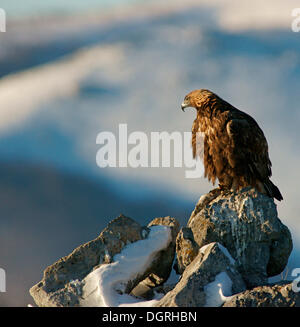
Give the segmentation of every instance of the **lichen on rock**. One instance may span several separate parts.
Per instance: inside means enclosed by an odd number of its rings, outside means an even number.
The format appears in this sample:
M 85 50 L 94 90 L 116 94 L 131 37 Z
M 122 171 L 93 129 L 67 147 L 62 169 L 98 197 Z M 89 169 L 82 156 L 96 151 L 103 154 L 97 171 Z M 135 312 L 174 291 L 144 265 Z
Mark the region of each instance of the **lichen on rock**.
M 283 271 L 286 265 L 290 254 L 292 250 L 292 240 L 291 235 L 288 229 L 281 221 L 278 217 L 276 206 L 273 199 L 250 188 L 246 188 L 241 191 L 236 193 L 231 192 L 223 193 L 214 191 L 203 197 L 201 197 L 192 214 L 187 225 L 192 231 L 196 243 L 201 247 L 206 244 L 213 242 L 219 242 L 226 248 L 238 264 L 238 268 L 249 288 L 267 283 L 267 278 L 278 274 Z

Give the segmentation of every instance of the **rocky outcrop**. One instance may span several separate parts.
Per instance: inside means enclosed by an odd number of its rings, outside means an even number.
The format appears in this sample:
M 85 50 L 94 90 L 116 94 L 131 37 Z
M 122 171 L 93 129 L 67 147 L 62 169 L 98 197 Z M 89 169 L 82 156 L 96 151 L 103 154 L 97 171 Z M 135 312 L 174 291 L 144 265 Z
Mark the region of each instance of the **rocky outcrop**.
M 236 264 L 234 260 L 223 246 L 217 243 L 212 243 L 201 248 L 198 254 L 192 262 L 185 270 L 180 280 L 177 284 L 174 289 L 167 293 L 156 305 L 162 307 L 184 307 L 221 306 L 227 297 L 235 293 L 240 292 L 246 289 L 245 284 L 241 276 L 236 269 Z
M 122 251 L 125 246 L 130 244 L 147 238 L 150 228 L 140 225 L 132 219 L 122 215 L 111 221 L 105 229 L 100 234 L 97 238 L 76 248 L 70 255 L 62 258 L 44 271 L 43 279 L 37 284 L 30 289 L 30 293 L 38 306 L 79 306 L 84 292 L 84 280 L 87 275 L 102 265 L 113 263 L 114 256 Z M 171 269 L 171 263 L 173 260 L 175 252 L 175 239 L 177 234 L 175 230 L 179 225 L 174 218 L 166 217 L 152 222 L 151 226 L 155 224 L 169 226 L 173 230 L 172 234 L 172 240 L 169 247 L 160 252 L 153 260 L 153 264 L 142 275 L 138 275 L 135 280 L 130 280 L 126 286 L 126 292 L 128 293 L 143 280 L 153 273 L 157 278 L 153 286 L 156 286 L 162 283 L 167 279 Z M 157 260 L 161 262 L 161 259 L 166 260 L 169 264 L 157 271 Z
M 292 287 L 292 283 L 288 282 L 276 284 L 270 285 L 260 286 L 250 290 L 237 294 L 226 301 L 223 305 L 225 307 L 300 307 L 300 298 L 299 293 L 293 291 Z
M 238 269 L 246 283 L 248 288 L 266 284 L 268 277 L 274 276 L 282 272 L 286 265 L 292 249 L 292 241 L 290 232 L 286 226 L 282 223 L 278 217 L 276 206 L 273 200 L 265 195 L 258 192 L 255 189 L 247 188 L 237 193 L 220 193 L 218 189 L 211 192 L 205 196 L 201 197 L 192 214 L 187 225 L 190 229 L 196 243 L 200 247 L 212 242 L 218 242 L 228 249 L 233 258 L 237 261 Z
M 81 286 L 79 282 L 98 265 L 112 262 L 113 256 L 121 251 L 126 244 L 139 240 L 146 237 L 148 233 L 148 229 L 141 226 L 129 217 L 121 216 L 111 221 L 108 225 L 97 238 L 76 248 L 70 255 L 62 258 L 52 265 L 46 268 L 43 275 L 43 279 L 36 285 L 30 289 L 30 293 L 38 306 L 75 306 L 79 304 L 78 297 L 82 294 Z
M 280 220 L 277 215 L 276 205 L 272 199 L 249 187 L 236 193 L 214 190 L 200 198 L 186 226 L 181 228 L 176 220 L 170 217 L 155 218 L 146 226 L 141 226 L 133 220 L 122 215 L 111 221 L 96 239 L 80 246 L 69 255 L 61 259 L 46 269 L 42 281 L 29 290 L 38 306 L 116 306 L 120 304 L 142 302 L 147 306 L 170 307 L 186 307 L 221 306 L 225 307 L 278 306 L 300 306 L 299 293 L 293 291 L 292 283 L 267 284 L 267 278 L 278 274 L 284 270 L 293 246 L 290 231 Z M 181 277 L 177 283 L 169 284 L 168 279 L 172 269 L 175 253 L 176 257 L 175 270 Z

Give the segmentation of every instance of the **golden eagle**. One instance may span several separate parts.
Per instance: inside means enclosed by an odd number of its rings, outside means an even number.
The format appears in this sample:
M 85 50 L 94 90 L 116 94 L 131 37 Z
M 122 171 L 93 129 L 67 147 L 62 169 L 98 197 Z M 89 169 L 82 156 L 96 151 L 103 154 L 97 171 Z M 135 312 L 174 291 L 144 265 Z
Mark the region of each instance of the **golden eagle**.
M 220 189 L 230 189 L 237 191 L 247 186 L 255 187 L 258 191 L 278 200 L 282 200 L 283 198 L 278 188 L 271 182 L 270 178 L 272 174 L 271 167 L 271 163 L 268 152 L 268 144 L 263 132 L 255 120 L 250 116 L 234 107 L 209 90 L 203 89 L 193 91 L 186 95 L 181 106 L 182 110 L 188 107 L 194 107 L 197 111 L 197 115 L 192 127 L 192 145 L 194 159 L 197 155 L 204 161 L 205 177 L 214 184 L 218 178 Z

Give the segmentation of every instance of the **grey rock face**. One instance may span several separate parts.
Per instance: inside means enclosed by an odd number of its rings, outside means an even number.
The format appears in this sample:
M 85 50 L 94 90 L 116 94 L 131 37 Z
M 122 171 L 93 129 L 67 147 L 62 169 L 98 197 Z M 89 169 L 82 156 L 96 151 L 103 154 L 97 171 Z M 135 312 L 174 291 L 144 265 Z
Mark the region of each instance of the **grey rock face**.
M 45 269 L 42 281 L 35 285 L 30 289 L 30 293 L 38 306 L 79 306 L 79 297 L 82 295 L 82 287 L 81 280 L 95 268 L 102 264 L 111 263 L 114 255 L 121 252 L 125 245 L 146 238 L 148 231 L 147 227 L 143 227 L 130 218 L 121 215 L 121 216 L 111 221 L 108 225 L 97 238 L 76 248 L 70 255 L 62 258 L 52 265 Z
M 246 289 L 245 283 L 236 268 L 236 264 L 224 247 L 215 242 L 201 248 L 198 254 L 191 264 L 189 264 L 183 273 L 181 279 L 174 288 L 169 292 L 158 302 L 157 306 L 162 307 L 191 307 L 214 306 L 221 306 L 225 300 L 225 296 L 229 296 L 235 293 L 240 292 Z M 218 283 L 222 284 L 222 290 L 224 298 L 220 296 Z
M 162 225 L 167 226 L 171 228 L 172 240 L 168 248 L 161 252 L 159 256 L 154 260 L 149 277 L 152 281 L 150 285 L 154 287 L 158 286 L 164 283 L 168 278 L 171 272 L 174 258 L 175 255 L 176 239 L 180 226 L 179 222 L 175 218 L 167 217 L 162 217 L 160 218 L 156 218 L 149 223 L 147 227 L 150 227 L 156 225 Z
M 260 286 L 255 288 L 251 290 L 247 290 L 241 293 L 237 294 L 223 304 L 224 307 L 300 307 L 300 296 L 299 292 L 294 292 L 292 289 L 292 283 L 280 283 L 282 284 Z
M 171 228 L 171 233 L 172 239 L 169 245 L 166 249 L 159 252 L 158 256 L 154 259 L 149 268 L 142 277 L 146 279 L 141 278 L 140 283 L 137 285 L 135 280 L 135 288 L 131 290 L 131 294 L 139 297 L 150 298 L 153 294 L 153 289 L 165 283 L 169 276 L 171 272 L 174 259 L 175 255 L 175 244 L 177 235 L 179 231 L 180 225 L 178 221 L 174 218 L 168 216 L 164 217 L 156 218 L 149 223 L 147 227 L 158 225 L 162 225 L 167 226 Z
M 283 271 L 287 263 L 290 254 L 292 250 L 292 242 L 291 235 L 287 227 L 278 218 L 276 206 L 272 199 L 250 188 L 246 188 L 238 193 L 222 193 L 217 189 L 200 198 L 200 199 L 188 222 L 188 226 L 192 231 L 195 242 L 201 247 L 212 242 L 219 242 L 226 248 L 237 263 L 237 269 L 242 275 L 246 283 L 248 288 L 250 288 L 267 283 L 267 277 L 276 275 Z
M 88 282 L 87 276 L 92 271 L 102 265 L 112 263 L 115 255 L 121 252 L 126 245 L 147 238 L 149 231 L 148 227 L 143 227 L 130 218 L 121 215 L 121 216 L 111 221 L 96 239 L 89 242 L 78 247 L 69 255 L 61 259 L 46 269 L 42 281 L 30 289 L 30 293 L 38 306 L 87 306 L 93 302 L 91 296 L 87 296 Z M 149 227 L 157 225 L 162 225 L 170 227 L 172 239 L 167 248 L 158 252 L 147 269 L 139 274 L 134 279 L 129 280 L 125 288 L 125 293 L 136 295 L 134 291 L 135 287 L 139 284 L 146 286 L 149 290 L 162 284 L 167 280 L 171 271 L 175 252 L 175 241 L 179 228 L 179 224 L 174 218 L 168 217 L 157 218 L 150 222 Z
M 182 274 L 185 269 L 194 259 L 197 255 L 199 250 L 199 245 L 195 242 L 191 228 L 183 227 L 180 231 L 177 237 L 176 242 L 176 249 L 177 259 L 175 267 L 176 271 L 178 274 Z

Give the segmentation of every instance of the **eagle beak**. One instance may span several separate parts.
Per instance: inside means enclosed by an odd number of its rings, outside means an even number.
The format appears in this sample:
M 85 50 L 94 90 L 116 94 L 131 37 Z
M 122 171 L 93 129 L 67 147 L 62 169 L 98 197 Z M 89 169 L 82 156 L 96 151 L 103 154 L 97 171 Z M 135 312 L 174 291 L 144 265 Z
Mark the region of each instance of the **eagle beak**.
M 187 104 L 183 102 L 181 105 L 181 108 L 184 113 L 185 110 L 184 109 L 189 106 Z

